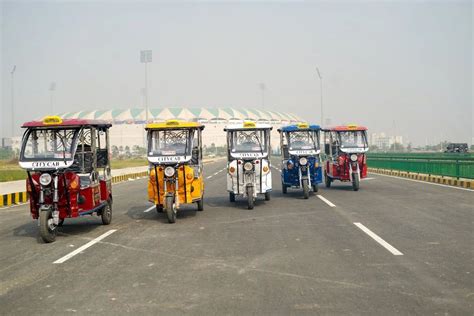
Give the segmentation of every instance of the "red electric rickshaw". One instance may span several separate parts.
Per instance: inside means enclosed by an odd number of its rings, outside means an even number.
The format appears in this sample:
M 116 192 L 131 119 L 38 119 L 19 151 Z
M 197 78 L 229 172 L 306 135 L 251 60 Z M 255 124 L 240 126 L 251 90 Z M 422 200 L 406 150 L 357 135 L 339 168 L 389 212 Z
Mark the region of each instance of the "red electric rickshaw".
M 329 188 L 333 180 L 339 180 L 345 182 L 352 182 L 353 191 L 358 191 L 359 187 L 360 179 L 366 178 L 367 174 L 367 163 L 366 152 L 369 150 L 367 138 L 367 128 L 362 126 L 352 125 L 340 126 L 324 129 L 324 139 L 326 160 L 324 173 L 325 177 L 325 185 Z
M 29 195 L 31 216 L 35 219 L 39 218 L 40 236 L 47 243 L 55 241 L 57 232 L 57 227 L 62 225 L 65 218 L 72 218 L 80 216 L 96 214 L 101 217 L 102 223 L 106 225 L 110 224 L 112 217 L 112 198 L 110 160 L 109 129 L 112 125 L 103 121 L 79 119 L 67 119 L 63 120 L 57 116 L 49 116 L 40 121 L 31 121 L 22 125 L 26 130 L 23 136 L 19 163 L 21 167 L 27 171 L 27 191 Z

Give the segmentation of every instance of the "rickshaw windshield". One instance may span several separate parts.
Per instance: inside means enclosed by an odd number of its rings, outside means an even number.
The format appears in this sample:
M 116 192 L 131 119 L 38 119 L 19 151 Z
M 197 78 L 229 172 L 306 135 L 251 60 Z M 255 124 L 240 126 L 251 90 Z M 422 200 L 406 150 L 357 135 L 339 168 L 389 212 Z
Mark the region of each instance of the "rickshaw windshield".
M 22 149 L 20 160 L 26 161 L 29 160 L 43 160 L 50 161 L 55 160 L 59 161 L 66 160 L 71 160 L 73 156 L 73 153 L 77 140 L 79 129 L 30 129 L 23 140 Z
M 288 132 L 288 136 L 289 150 L 319 150 L 319 136 L 317 132 L 313 131 L 294 131 L 292 132 Z
M 194 130 L 150 130 L 148 141 L 149 141 L 149 156 L 179 156 L 190 155 L 193 144 L 193 138 Z
M 264 153 L 267 151 L 266 130 L 239 130 L 231 132 L 230 147 L 232 152 L 237 153 L 256 152 L 260 152 Z
M 341 148 L 363 148 L 368 147 L 368 144 L 366 135 L 365 131 L 346 131 L 342 132 L 339 132 L 338 135 L 340 140 Z

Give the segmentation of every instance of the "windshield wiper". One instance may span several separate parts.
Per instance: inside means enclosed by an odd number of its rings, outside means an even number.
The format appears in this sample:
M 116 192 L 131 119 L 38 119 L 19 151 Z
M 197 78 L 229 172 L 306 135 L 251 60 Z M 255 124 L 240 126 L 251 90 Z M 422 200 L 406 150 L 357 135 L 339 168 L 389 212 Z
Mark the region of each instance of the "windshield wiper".
M 310 137 L 311 137 L 315 150 L 319 149 L 318 148 L 318 147 L 315 142 L 314 138 L 311 132 L 308 132 Z

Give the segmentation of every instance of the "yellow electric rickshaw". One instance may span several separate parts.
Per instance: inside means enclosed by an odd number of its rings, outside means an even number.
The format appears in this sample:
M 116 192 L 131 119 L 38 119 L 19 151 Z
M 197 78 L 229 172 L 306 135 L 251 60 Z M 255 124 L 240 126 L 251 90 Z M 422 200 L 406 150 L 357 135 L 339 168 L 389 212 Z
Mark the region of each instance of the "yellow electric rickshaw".
M 147 157 L 150 164 L 150 171 L 148 185 L 148 191 L 149 201 L 155 203 L 157 212 L 161 214 L 165 210 L 169 223 L 175 223 L 177 212 L 181 204 L 187 204 L 196 203 L 198 211 L 202 211 L 204 190 L 202 152 L 202 131 L 205 127 L 199 123 L 175 120 L 169 120 L 163 123 L 152 123 L 146 125 L 148 145 Z

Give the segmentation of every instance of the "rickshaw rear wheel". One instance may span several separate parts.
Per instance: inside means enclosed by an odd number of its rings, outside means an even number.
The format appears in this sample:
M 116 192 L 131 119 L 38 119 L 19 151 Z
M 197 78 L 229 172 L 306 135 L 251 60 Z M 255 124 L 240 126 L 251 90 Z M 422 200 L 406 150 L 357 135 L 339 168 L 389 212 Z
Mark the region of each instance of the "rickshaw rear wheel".
M 105 206 L 103 208 L 101 212 L 101 218 L 103 225 L 108 225 L 111 223 L 112 217 L 112 207 L 110 203 L 108 201 Z
M 156 209 L 157 213 L 163 213 L 163 206 L 159 205 L 156 205 Z
M 354 191 L 358 191 L 359 189 L 359 175 L 357 173 L 353 173 L 352 178 L 352 183 L 353 189 Z
M 268 201 L 271 199 L 271 195 L 270 192 L 266 192 L 265 195 L 265 200 Z
M 287 187 L 283 182 L 282 184 L 282 192 L 283 194 L 287 194 Z
M 170 223 L 175 223 L 176 221 L 176 213 L 174 203 L 174 198 L 173 196 L 169 196 L 167 197 L 166 198 L 166 212 L 169 224 Z
M 319 189 L 317 184 L 312 186 L 314 192 L 318 192 Z
M 203 211 L 204 209 L 203 197 L 200 197 L 202 198 L 198 201 L 197 202 L 197 208 L 198 206 L 197 210 L 199 211 Z
M 52 219 L 53 221 L 52 215 L 52 211 L 53 210 L 50 209 L 46 210 L 41 210 L 40 213 L 40 235 L 42 239 L 45 243 L 49 243 L 54 242 L 56 238 L 57 232 L 56 228 L 57 226 L 52 229 L 50 227 L 50 222 L 54 227 L 55 225 L 51 223 Z
M 254 200 L 253 191 L 253 187 L 247 187 L 247 191 L 248 205 L 248 209 L 250 210 L 254 208 Z
M 229 192 L 229 201 L 231 202 L 235 202 L 235 194 L 233 192 Z
M 308 199 L 309 197 L 309 184 L 308 186 L 307 180 L 303 180 L 303 195 L 304 199 Z
M 329 176 L 326 174 L 325 175 L 325 186 L 328 188 L 330 188 L 331 184 L 331 180 Z

